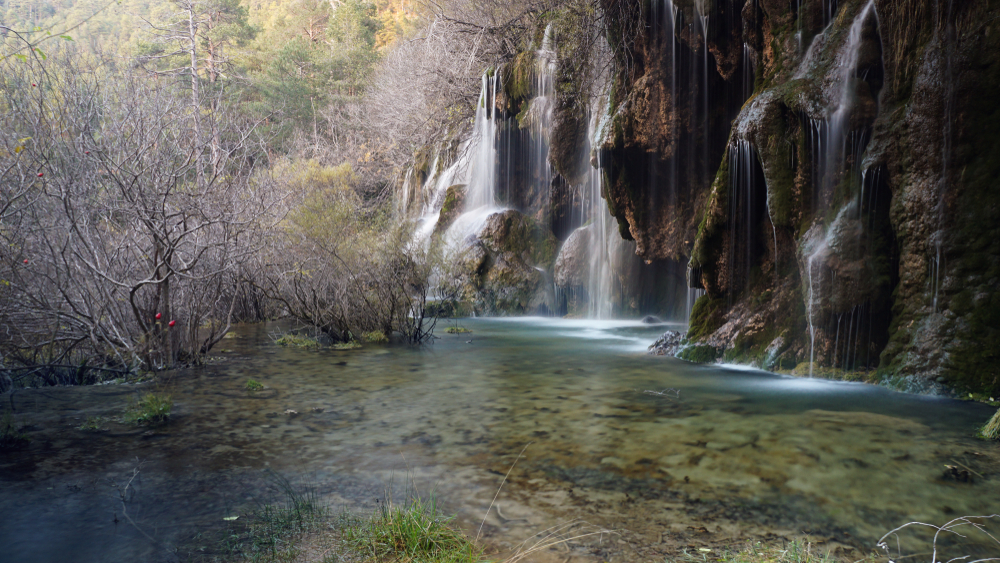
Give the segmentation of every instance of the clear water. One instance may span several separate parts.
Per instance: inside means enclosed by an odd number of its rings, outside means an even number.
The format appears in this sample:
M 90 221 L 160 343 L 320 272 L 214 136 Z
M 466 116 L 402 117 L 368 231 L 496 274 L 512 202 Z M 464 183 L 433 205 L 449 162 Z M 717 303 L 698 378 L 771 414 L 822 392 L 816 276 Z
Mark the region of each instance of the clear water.
M 954 401 L 904 395 L 866 385 L 788 378 L 751 370 L 701 366 L 644 354 L 646 346 L 667 327 L 620 321 L 572 321 L 552 319 L 472 319 L 460 321 L 474 333 L 445 336 L 427 347 L 371 346 L 350 352 L 289 350 L 271 344 L 266 326 L 242 327 L 220 345 L 228 349 L 214 365 L 178 372 L 157 386 L 175 397 L 174 420 L 154 431 L 111 425 L 103 433 L 76 430 L 86 417 L 119 413 L 133 394 L 154 384 L 20 390 L 14 397 L 19 421 L 28 425 L 33 440 L 28 450 L 0 452 L 0 561 L 186 561 L 217 549 L 210 538 L 225 526 L 223 517 L 240 513 L 267 496 L 267 469 L 319 491 L 332 505 L 366 509 L 389 487 L 434 495 L 474 535 L 506 471 L 528 444 L 484 525 L 483 537 L 500 548 L 512 546 L 553 525 L 575 521 L 618 531 L 618 535 L 587 537 L 550 553 L 539 553 L 535 560 L 626 561 L 660 560 L 683 549 L 718 549 L 749 539 L 775 540 L 803 533 L 820 551 L 870 549 L 885 531 L 912 520 L 941 523 L 960 515 L 1000 512 L 1000 447 L 970 437 L 992 410 Z M 943 479 L 944 465 L 959 462 L 979 474 L 970 484 Z M 124 503 L 133 524 L 124 519 L 119 491 L 139 462 L 143 463 Z M 252 398 L 242 388 L 249 377 L 270 387 Z M 986 542 L 962 548 L 971 553 L 989 553 L 993 546 Z M 903 536 L 903 543 L 918 550 L 928 547 L 920 538 Z

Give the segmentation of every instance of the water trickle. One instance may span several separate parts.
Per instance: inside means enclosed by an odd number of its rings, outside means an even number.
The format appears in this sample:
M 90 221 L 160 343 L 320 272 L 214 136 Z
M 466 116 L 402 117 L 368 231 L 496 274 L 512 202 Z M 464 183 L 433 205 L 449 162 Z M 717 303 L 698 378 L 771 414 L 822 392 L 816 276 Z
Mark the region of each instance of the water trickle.
M 692 314 L 695 302 L 702 296 L 706 295 L 706 291 L 701 288 L 696 288 L 688 287 L 687 291 L 686 308 L 686 313 L 685 317 L 690 324 L 691 314 Z
M 814 372 L 815 350 L 815 335 L 814 312 L 814 284 L 813 280 L 814 272 L 813 262 L 816 255 L 814 254 L 809 256 L 807 263 L 808 293 L 807 316 L 810 338 L 809 371 L 809 376 L 813 377 Z
M 945 44 L 945 65 L 943 82 L 946 87 L 943 122 L 943 136 L 941 162 L 941 171 L 939 183 L 939 193 L 937 205 L 938 227 L 937 231 L 931 235 L 933 238 L 934 256 L 931 263 L 933 292 L 932 311 L 937 314 L 942 269 L 942 247 L 945 225 L 945 197 L 947 193 L 949 168 L 952 140 L 952 117 L 955 94 L 952 64 L 955 28 L 952 18 L 952 0 L 948 0 L 947 5 L 943 12 L 938 14 L 938 19 L 943 21 L 944 35 L 942 40 Z M 942 6 L 938 5 L 939 12 Z
M 743 71 L 742 94 L 744 99 L 749 99 L 752 95 L 754 90 L 755 74 L 755 67 L 753 57 L 753 51 L 747 43 L 743 43 L 743 53 L 742 57 Z
M 742 139 L 736 139 L 730 144 L 727 156 L 730 176 L 729 181 L 729 238 L 727 262 L 728 266 L 728 298 L 731 305 L 739 294 L 749 283 L 751 271 L 761 251 L 761 245 L 758 240 L 758 234 L 764 214 L 768 214 L 765 182 L 757 152 L 749 141 Z
M 839 214 L 846 213 L 855 220 L 861 220 L 866 183 L 866 173 L 860 165 L 871 135 L 869 128 L 851 129 L 851 116 L 856 104 L 855 93 L 857 88 L 858 70 L 864 27 L 872 16 L 878 23 L 874 0 L 869 0 L 853 19 L 846 41 L 836 57 L 836 82 L 830 97 L 830 107 L 825 118 L 804 120 L 811 157 L 812 187 L 812 208 L 814 217 L 823 217 L 832 206 L 837 188 L 844 183 L 858 190 L 857 197 L 852 198 L 843 206 Z M 829 225 L 817 224 L 815 236 L 819 241 L 809 255 L 807 261 L 808 302 L 807 311 L 810 335 L 810 375 L 813 374 L 816 353 L 815 344 L 818 316 L 816 297 L 822 290 L 822 263 L 815 263 L 817 257 L 828 250 L 827 239 L 831 234 Z M 845 318 L 842 312 L 837 318 L 837 327 L 832 361 L 846 368 L 857 363 L 850 361 L 850 351 L 856 348 L 862 319 L 855 317 L 866 311 L 855 306 Z M 837 9 L 836 1 L 824 1 L 824 15 L 832 19 Z M 843 357 L 839 355 L 841 321 L 846 319 Z M 799 73 L 805 72 L 810 61 L 804 61 Z M 807 59 L 815 46 L 823 43 L 814 41 Z

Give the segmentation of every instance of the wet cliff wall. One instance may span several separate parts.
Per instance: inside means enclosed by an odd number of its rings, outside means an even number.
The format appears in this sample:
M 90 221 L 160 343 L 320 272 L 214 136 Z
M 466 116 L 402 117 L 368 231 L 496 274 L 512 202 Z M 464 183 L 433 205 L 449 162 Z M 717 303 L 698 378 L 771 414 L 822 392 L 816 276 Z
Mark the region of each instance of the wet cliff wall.
M 689 256 L 689 285 L 707 293 L 694 306 L 688 338 L 708 356 L 806 374 L 884 379 L 910 391 L 933 392 L 949 389 L 1000 394 L 998 354 L 1000 190 L 994 184 L 1000 167 L 996 95 L 1000 80 L 999 2 L 819 0 L 720 0 L 716 2 L 643 4 L 640 30 L 618 40 L 631 47 L 620 54 L 613 101 L 614 129 L 601 147 L 607 161 L 608 201 L 624 236 L 634 239 L 642 257 Z M 709 68 L 694 69 L 700 51 L 707 54 Z

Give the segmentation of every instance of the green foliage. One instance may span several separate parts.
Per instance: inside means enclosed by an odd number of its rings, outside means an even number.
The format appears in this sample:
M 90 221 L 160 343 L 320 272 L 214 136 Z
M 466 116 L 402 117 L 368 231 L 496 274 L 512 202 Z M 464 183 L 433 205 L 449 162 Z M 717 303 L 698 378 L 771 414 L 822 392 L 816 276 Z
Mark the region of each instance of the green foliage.
M 137 400 L 133 398 L 126 409 L 122 421 L 128 424 L 139 425 L 158 425 L 166 423 L 170 416 L 173 404 L 172 396 L 165 394 L 150 392 L 143 395 Z
M 374 331 L 366 332 L 362 334 L 362 340 L 366 342 L 373 343 L 387 343 L 389 340 L 385 333 L 381 331 Z
M 448 334 L 457 334 L 472 333 L 472 330 L 464 327 L 456 326 L 447 327 L 445 331 Z
M 355 341 L 351 340 L 352 341 L 334 343 L 333 349 L 342 351 L 349 350 L 359 349 L 362 347 L 361 344 Z
M 251 392 L 261 391 L 265 388 L 263 384 L 253 379 L 248 379 L 245 385 L 246 391 Z
M 347 528 L 344 534 L 344 541 L 356 554 L 365 560 L 387 560 L 436 563 L 477 563 L 484 560 L 482 549 L 461 532 L 454 529 L 449 525 L 453 518 L 439 516 L 434 500 L 414 499 L 404 506 L 396 505 L 389 501 L 380 503 L 371 517 L 358 525 Z
M 20 425 L 18 425 L 14 419 L 13 412 L 6 408 L 2 417 L 0 417 L 0 449 L 20 447 L 27 444 L 30 440 L 22 431 Z

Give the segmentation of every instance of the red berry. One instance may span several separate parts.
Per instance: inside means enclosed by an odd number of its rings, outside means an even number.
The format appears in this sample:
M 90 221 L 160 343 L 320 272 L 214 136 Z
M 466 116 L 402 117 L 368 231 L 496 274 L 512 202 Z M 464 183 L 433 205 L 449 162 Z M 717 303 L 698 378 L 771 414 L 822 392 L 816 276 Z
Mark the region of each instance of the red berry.
M 28 264 L 29 262 L 29 260 L 28 259 L 24 259 L 24 264 Z
M 85 151 L 85 154 L 88 155 L 90 154 L 90 151 Z
M 155 318 L 156 320 L 160 320 L 162 316 L 161 313 L 156 313 Z
M 44 175 L 44 173 L 41 173 L 41 172 L 36 175 L 39 177 L 43 177 Z
M 169 327 L 173 327 L 174 326 L 176 322 L 175 320 L 170 320 L 168 324 Z
M 33 88 L 34 87 L 37 87 L 37 84 L 36 83 L 32 83 Z

